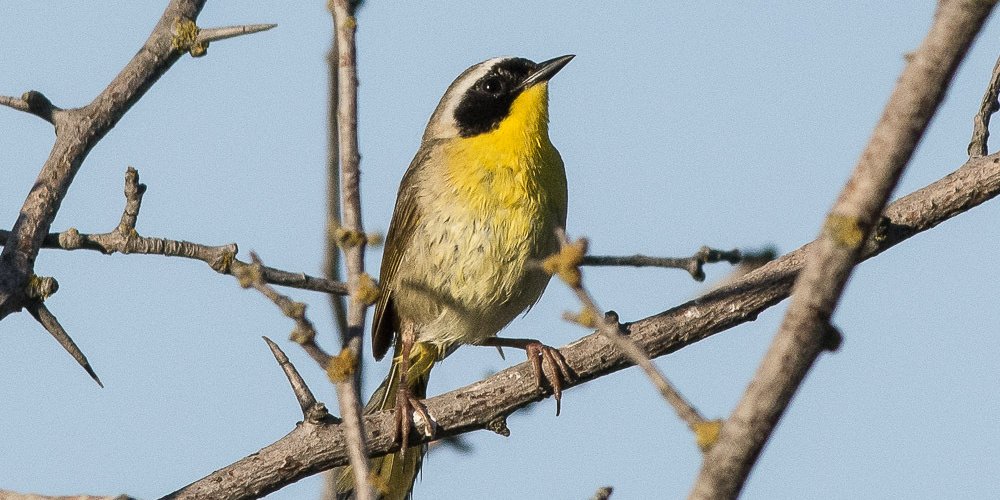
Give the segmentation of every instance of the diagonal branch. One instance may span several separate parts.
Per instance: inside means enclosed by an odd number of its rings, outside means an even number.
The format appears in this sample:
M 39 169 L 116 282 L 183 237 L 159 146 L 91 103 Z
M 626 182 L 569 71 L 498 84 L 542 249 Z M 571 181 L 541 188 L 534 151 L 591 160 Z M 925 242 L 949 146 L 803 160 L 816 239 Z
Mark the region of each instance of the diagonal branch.
M 934 113 L 940 104 L 956 69 L 993 7 L 991 2 L 955 0 L 945 0 L 940 3 L 929 33 L 904 70 L 858 164 L 829 214 L 793 290 L 791 303 L 771 346 L 738 405 L 723 425 L 717 442 L 705 456 L 701 470 L 690 497 L 697 499 L 724 499 L 737 497 L 761 451 L 805 376 L 820 354 L 828 345 L 832 327 L 829 322 L 852 270 L 861 258 L 865 243 Z
M 631 339 L 642 347 L 651 358 L 662 356 L 725 330 L 755 319 L 761 312 L 786 298 L 805 258 L 816 245 L 810 243 L 771 262 L 721 288 L 715 289 L 696 299 L 645 319 L 623 325 Z M 340 426 L 314 427 L 299 426 L 288 435 L 252 455 L 219 470 L 163 498 L 207 498 L 230 499 L 261 496 L 309 475 L 347 463 L 347 453 L 343 430 Z M 867 259 L 1000 194 L 1000 154 L 970 160 L 954 172 L 930 185 L 900 199 L 889 206 L 875 236 L 866 243 L 863 256 Z M 427 400 L 426 405 L 441 427 L 434 438 L 443 438 L 485 428 L 496 419 L 542 399 L 546 393 L 535 384 L 530 363 L 521 363 L 474 384 Z M 630 362 L 604 336 L 594 333 L 560 349 L 577 377 L 569 386 L 582 384 L 630 366 Z M 381 412 L 366 417 L 365 428 L 372 455 L 383 455 L 399 447 L 392 441 L 394 418 L 390 413 Z M 219 488 L 216 482 L 231 475 L 248 478 L 245 483 L 230 489 Z M 293 464 L 286 459 L 291 456 L 297 457 Z

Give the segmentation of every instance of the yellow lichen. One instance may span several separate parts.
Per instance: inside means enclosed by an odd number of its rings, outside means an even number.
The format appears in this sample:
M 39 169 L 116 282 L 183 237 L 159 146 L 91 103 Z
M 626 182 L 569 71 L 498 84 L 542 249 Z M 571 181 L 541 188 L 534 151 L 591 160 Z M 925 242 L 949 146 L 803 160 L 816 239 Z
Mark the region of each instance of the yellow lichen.
M 231 251 L 226 251 L 221 254 L 219 259 L 211 266 L 214 269 L 219 272 L 226 273 L 230 272 L 232 264 L 236 256 L 236 253 Z
M 722 426 L 722 421 L 717 419 L 715 420 L 707 420 L 695 423 L 691 427 L 695 435 L 697 444 L 703 452 L 707 452 L 718 440 Z
M 353 31 L 356 30 L 357 26 L 357 21 L 355 17 L 353 16 L 349 16 L 345 19 L 344 23 L 344 27 L 349 30 Z
M 864 234 L 857 219 L 853 217 L 835 214 L 828 215 L 825 225 L 825 228 L 828 234 L 840 245 L 852 248 L 856 248 L 860 246 L 863 241 Z
M 315 331 L 311 329 L 307 328 L 296 327 L 291 333 L 289 339 L 294 342 L 300 345 L 303 345 L 313 340 L 315 336 Z
M 335 383 L 339 383 L 347 381 L 355 372 L 357 361 L 353 353 L 345 347 L 338 355 L 331 358 L 328 362 L 326 368 L 327 375 L 330 380 Z
M 254 284 L 262 281 L 262 270 L 260 264 L 248 264 L 250 265 L 241 266 L 233 270 L 233 274 L 237 278 L 239 285 L 243 288 L 249 288 Z
M 373 278 L 367 273 L 362 273 L 359 277 L 353 296 L 356 300 L 366 305 L 372 305 L 378 300 L 379 294 L 379 289 Z
M 587 243 L 585 239 L 580 239 L 575 242 L 568 244 L 562 246 L 559 252 L 550 256 L 543 260 L 542 264 L 542 268 L 547 274 L 559 276 L 568 286 L 575 288 L 580 287 L 582 280 L 582 275 L 579 268 L 587 251 Z
M 378 232 L 371 232 L 366 234 L 367 245 L 375 247 L 382 245 L 384 241 L 384 237 L 382 233 Z
M 573 320 L 583 326 L 589 328 L 597 328 L 599 315 L 595 310 L 589 307 L 584 307 L 579 313 L 573 316 Z
M 341 227 L 337 227 L 334 231 L 334 237 L 340 247 L 345 248 L 355 247 L 361 245 L 367 241 L 367 235 L 362 232 Z
M 208 45 L 206 42 L 199 42 L 198 37 L 200 30 L 194 21 L 187 19 L 178 19 L 174 22 L 173 37 L 171 41 L 172 48 L 181 52 L 188 52 L 194 57 L 199 57 L 206 54 Z

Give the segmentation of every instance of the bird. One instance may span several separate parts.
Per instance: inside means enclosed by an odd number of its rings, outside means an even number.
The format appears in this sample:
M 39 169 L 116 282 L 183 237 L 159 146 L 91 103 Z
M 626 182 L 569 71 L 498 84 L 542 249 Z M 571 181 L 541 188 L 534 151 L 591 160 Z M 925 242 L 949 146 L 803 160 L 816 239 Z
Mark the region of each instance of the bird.
M 418 414 L 421 433 L 434 435 L 434 422 L 420 401 L 425 396 L 431 368 L 463 344 L 523 348 L 531 361 L 539 387 L 549 384 L 556 399 L 558 416 L 563 381 L 571 379 L 572 371 L 558 351 L 535 340 L 496 337 L 499 331 L 538 300 L 550 279 L 537 263 L 560 249 L 557 231 L 565 227 L 567 215 L 567 183 L 563 160 L 549 139 L 548 81 L 575 57 L 566 55 L 537 63 L 521 57 L 496 57 L 473 65 L 460 74 L 447 89 L 428 122 L 419 148 L 402 178 L 385 240 L 372 327 L 372 348 L 375 359 L 382 359 L 392 346 L 394 354 L 388 376 L 366 404 L 365 413 L 396 409 L 396 436 L 401 445 L 399 452 L 370 460 L 370 480 L 380 500 L 408 499 L 425 450 L 422 445 L 408 446 L 410 428 Z M 335 471 L 337 498 L 350 498 L 355 490 L 350 466 Z

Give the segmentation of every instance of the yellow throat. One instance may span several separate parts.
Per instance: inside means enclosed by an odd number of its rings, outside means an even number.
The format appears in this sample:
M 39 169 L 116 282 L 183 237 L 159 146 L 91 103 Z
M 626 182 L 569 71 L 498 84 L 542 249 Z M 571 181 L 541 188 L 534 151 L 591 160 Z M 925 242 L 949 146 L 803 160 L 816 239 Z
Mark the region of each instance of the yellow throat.
M 565 177 L 562 171 L 562 161 L 548 137 L 548 87 L 546 82 L 525 89 L 511 104 L 510 112 L 494 130 L 471 137 L 456 139 L 447 150 L 448 177 L 452 188 L 464 202 L 478 210 L 499 210 L 515 208 L 526 203 L 565 204 Z

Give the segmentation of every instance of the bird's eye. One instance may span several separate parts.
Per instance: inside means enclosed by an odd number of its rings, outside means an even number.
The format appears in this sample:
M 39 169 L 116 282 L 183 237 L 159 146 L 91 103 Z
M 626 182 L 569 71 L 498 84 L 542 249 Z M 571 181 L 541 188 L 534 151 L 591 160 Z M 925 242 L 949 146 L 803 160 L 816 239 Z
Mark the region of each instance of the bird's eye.
M 504 81 L 497 77 L 489 77 L 481 82 L 481 87 L 485 92 L 496 95 L 501 94 L 504 90 Z

